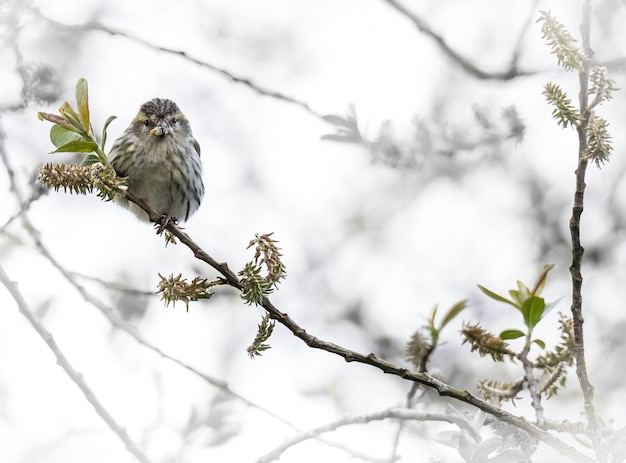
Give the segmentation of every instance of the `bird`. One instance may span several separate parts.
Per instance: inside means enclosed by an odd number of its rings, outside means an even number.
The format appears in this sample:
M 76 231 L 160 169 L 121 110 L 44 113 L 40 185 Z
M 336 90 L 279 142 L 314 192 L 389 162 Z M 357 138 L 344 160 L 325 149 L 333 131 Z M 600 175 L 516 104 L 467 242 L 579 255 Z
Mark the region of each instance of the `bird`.
M 186 221 L 199 209 L 205 190 L 202 178 L 202 165 L 200 155 L 200 145 L 194 137 L 188 120 L 173 100 L 161 98 L 154 98 L 141 105 L 136 116 L 125 131 L 115 142 L 108 156 L 111 165 L 119 177 L 127 177 L 127 190 L 138 198 L 143 200 L 157 213 L 167 220 Z M 148 214 L 138 206 L 124 198 L 118 198 L 117 202 L 130 210 L 141 219 L 148 221 Z

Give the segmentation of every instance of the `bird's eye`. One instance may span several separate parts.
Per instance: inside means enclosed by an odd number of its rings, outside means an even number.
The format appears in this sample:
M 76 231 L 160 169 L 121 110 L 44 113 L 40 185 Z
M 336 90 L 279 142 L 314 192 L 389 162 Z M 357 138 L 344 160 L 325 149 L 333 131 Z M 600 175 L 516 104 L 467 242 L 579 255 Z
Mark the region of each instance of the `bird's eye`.
M 172 124 L 176 124 L 178 123 L 178 119 L 174 117 L 171 120 Z
M 144 122 L 144 126 L 148 127 L 150 124 L 150 122 L 147 118 Z

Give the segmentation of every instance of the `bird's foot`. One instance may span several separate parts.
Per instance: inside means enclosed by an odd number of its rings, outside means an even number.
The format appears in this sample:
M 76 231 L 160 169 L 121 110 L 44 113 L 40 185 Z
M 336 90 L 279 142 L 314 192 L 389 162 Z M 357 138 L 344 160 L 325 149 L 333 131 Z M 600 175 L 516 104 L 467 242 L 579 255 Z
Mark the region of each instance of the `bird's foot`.
M 158 235 L 162 235 L 165 230 L 170 223 L 172 223 L 176 224 L 177 219 L 163 214 L 155 224 L 156 231 Z

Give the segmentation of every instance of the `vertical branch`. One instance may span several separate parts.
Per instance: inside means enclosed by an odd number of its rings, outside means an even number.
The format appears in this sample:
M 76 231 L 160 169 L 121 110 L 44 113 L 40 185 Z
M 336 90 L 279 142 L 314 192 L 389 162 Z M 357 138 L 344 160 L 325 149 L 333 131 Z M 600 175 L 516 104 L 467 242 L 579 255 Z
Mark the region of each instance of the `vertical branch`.
M 579 140 L 579 151 L 577 168 L 575 173 L 576 179 L 576 187 L 571 219 L 569 225 L 572 242 L 572 262 L 570 268 L 572 283 L 572 304 L 571 309 L 574 326 L 574 354 L 576 361 L 576 371 L 584 398 L 584 407 L 589 424 L 594 447 L 598 453 L 600 448 L 598 421 L 593 403 L 594 389 L 589 380 L 587 372 L 584 347 L 582 301 L 582 284 L 583 280 L 581 268 L 584 249 L 581 244 L 580 237 L 580 222 L 583 209 L 585 186 L 585 176 L 588 160 L 585 155 L 587 147 L 587 130 L 590 114 L 588 106 L 588 86 L 590 62 L 593 51 L 590 44 L 591 0 L 584 0 L 581 28 L 582 44 L 585 58 L 583 70 L 579 72 L 580 91 L 579 95 L 580 111 L 582 117 L 577 129 Z M 599 461 L 606 461 L 598 454 Z
M 522 351 L 516 356 L 522 363 L 524 370 L 524 379 L 527 385 L 531 399 L 531 403 L 536 415 L 537 424 L 541 426 L 544 423 L 545 419 L 543 407 L 541 403 L 541 394 L 538 387 L 538 382 L 534 374 L 533 368 L 534 368 L 533 362 L 527 357 L 530 350 L 532 340 L 530 334 L 526 338 L 525 346 Z

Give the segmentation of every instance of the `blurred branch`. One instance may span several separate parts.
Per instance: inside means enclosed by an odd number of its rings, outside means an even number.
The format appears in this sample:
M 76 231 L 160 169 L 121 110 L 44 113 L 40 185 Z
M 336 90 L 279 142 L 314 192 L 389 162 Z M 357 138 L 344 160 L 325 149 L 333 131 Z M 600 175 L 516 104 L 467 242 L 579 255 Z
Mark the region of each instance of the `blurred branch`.
M 0 159 L 8 174 L 11 192 L 15 195 L 19 205 L 19 211 L 16 215 L 21 218 L 24 226 L 33 240 L 39 253 L 50 262 L 86 301 L 94 306 L 105 316 L 112 326 L 125 332 L 133 338 L 140 344 L 164 358 L 171 361 L 207 382 L 226 394 L 286 425 L 297 432 L 301 432 L 300 428 L 271 410 L 256 403 L 232 390 L 225 381 L 210 376 L 198 370 L 192 366 L 168 354 L 145 339 L 132 324 L 128 323 L 116 314 L 114 310 L 92 295 L 75 278 L 87 278 L 106 285 L 106 282 L 76 274 L 67 270 L 55 259 L 41 240 L 37 229 L 33 226 L 28 217 L 27 212 L 28 203 L 23 200 L 17 184 L 12 166 L 4 149 L 2 129 L 0 125 Z M 349 454 L 364 459 L 368 458 L 341 444 L 319 438 L 318 440 L 326 445 L 339 449 Z
M 29 210 L 32 204 L 39 199 L 48 192 L 48 188 L 36 188 L 32 194 L 26 199 L 22 201 L 21 207 L 11 216 L 6 220 L 4 224 L 0 225 L 0 232 L 6 231 L 9 226 L 17 219 L 22 215 L 23 211 Z
M 386 373 L 397 376 L 406 380 L 416 382 L 436 390 L 440 396 L 450 397 L 473 406 L 507 423 L 526 431 L 529 435 L 560 451 L 564 455 L 577 462 L 591 462 L 591 460 L 570 446 L 523 418 L 514 415 L 492 404 L 481 399 L 467 391 L 455 388 L 444 383 L 426 373 L 414 372 L 391 363 L 378 357 L 372 353 L 366 355 L 320 339 L 308 333 L 286 314 L 282 312 L 273 305 L 269 299 L 264 298 L 260 305 L 270 314 L 271 318 L 280 323 L 311 348 L 320 349 L 339 356 L 348 362 L 356 362 L 372 366 Z M 208 264 L 220 273 L 224 278 L 227 284 L 241 291 L 242 286 L 238 278 L 230 269 L 226 263 L 219 263 L 207 253 L 196 243 L 173 221 L 169 221 L 165 228 L 181 242 L 190 249 L 196 258 Z M 140 207 L 147 213 L 151 222 L 159 225 L 163 223 L 162 217 L 149 207 L 146 202 L 127 192 L 126 198 Z
M 584 55 L 583 69 L 579 71 L 579 78 L 580 88 L 579 99 L 581 119 L 579 124 L 576 128 L 579 140 L 578 165 L 575 173 L 576 177 L 576 187 L 573 207 L 569 225 L 572 242 L 572 262 L 570 268 L 572 283 L 572 304 L 571 309 L 574 325 L 574 354 L 576 361 L 576 371 L 584 398 L 584 408 L 590 428 L 590 435 L 599 461 L 603 462 L 607 460 L 602 449 L 599 423 L 593 403 L 594 389 L 589 380 L 587 372 L 584 347 L 582 301 L 582 276 L 581 269 L 584 250 L 580 240 L 580 221 L 583 210 L 585 187 L 585 176 L 588 160 L 586 155 L 588 138 L 587 131 L 591 114 L 588 104 L 588 87 L 591 58 L 593 54 L 590 43 L 591 5 L 591 0 L 584 0 L 581 28 L 582 44 Z
M 518 77 L 532 75 L 536 73 L 533 71 L 526 71 L 518 69 L 518 64 L 523 36 L 528 28 L 530 20 L 527 20 L 521 32 L 514 50 L 512 56 L 508 69 L 501 71 L 487 71 L 481 68 L 452 48 L 448 44 L 442 36 L 433 30 L 427 22 L 396 0 L 383 0 L 392 7 L 409 19 L 418 29 L 422 33 L 432 39 L 445 54 L 465 71 L 477 78 L 487 80 L 511 80 Z M 538 1 L 534 0 L 533 9 Z
M 64 355 L 59 348 L 50 332 L 48 332 L 31 310 L 16 286 L 9 278 L 0 265 L 0 281 L 7 289 L 17 304 L 20 311 L 39 335 L 46 343 L 55 356 L 59 365 L 69 377 L 79 388 L 88 402 L 92 405 L 96 412 L 125 445 L 128 451 L 134 455 L 139 462 L 146 463 L 151 462 L 139 447 L 130 437 L 124 428 L 116 421 L 102 404 L 85 381 L 81 373 L 75 370 Z
M 245 397 L 231 389 L 227 382 L 208 375 L 179 359 L 168 354 L 145 339 L 132 324 L 128 323 L 116 314 L 114 310 L 92 295 L 81 285 L 75 279 L 74 274 L 66 270 L 50 253 L 37 236 L 33 236 L 38 250 L 67 280 L 87 302 L 98 308 L 114 327 L 129 334 L 135 341 L 164 358 L 171 361 L 207 382 L 226 394 L 286 425 L 297 432 L 303 432 L 300 428 L 271 410 Z M 351 455 L 363 459 L 367 458 L 342 444 L 330 441 L 320 437 L 316 439 L 328 446 L 337 448 Z M 31 224 L 30 229 L 34 230 Z M 23 219 L 27 216 L 23 215 Z
M 97 22 L 89 22 L 83 25 L 77 26 L 66 25 L 52 20 L 42 15 L 38 8 L 33 11 L 40 17 L 52 25 L 65 31 L 100 31 L 112 36 L 119 36 L 131 41 L 142 45 L 156 51 L 177 56 L 196 65 L 209 70 L 235 83 L 244 85 L 256 93 L 290 104 L 300 107 L 312 115 L 321 119 L 321 115 L 309 106 L 309 104 L 298 99 L 284 94 L 280 92 L 264 87 L 256 83 L 249 78 L 237 75 L 230 71 L 190 55 L 189 53 L 185 51 L 157 45 L 147 40 L 124 31 L 113 28 Z
M 109 281 L 104 280 L 99 278 L 87 275 L 82 274 L 77 272 L 70 271 L 69 273 L 74 277 L 84 280 L 90 281 L 95 283 L 107 289 L 135 296 L 143 296 L 147 297 L 154 296 L 155 292 L 133 288 L 125 285 Z
M 436 412 L 427 412 L 401 408 L 392 408 L 369 414 L 342 418 L 338 421 L 332 422 L 292 437 L 286 440 L 270 452 L 257 459 L 257 463 L 268 463 L 279 459 L 284 452 L 290 448 L 304 441 L 338 429 L 345 426 L 356 424 L 362 424 L 389 419 L 404 421 L 410 420 L 425 421 L 440 421 L 455 424 L 460 428 L 465 430 L 475 439 L 480 440 L 480 435 L 465 421 L 452 414 L 448 414 Z M 389 459 L 380 459 L 380 461 L 389 463 Z
M 538 5 L 540 0 L 533 0 L 532 4 L 529 9 L 527 18 L 520 32 L 512 53 L 510 64 L 509 63 L 510 68 L 517 69 L 522 50 L 523 42 L 527 32 L 530 26 L 534 21 Z

